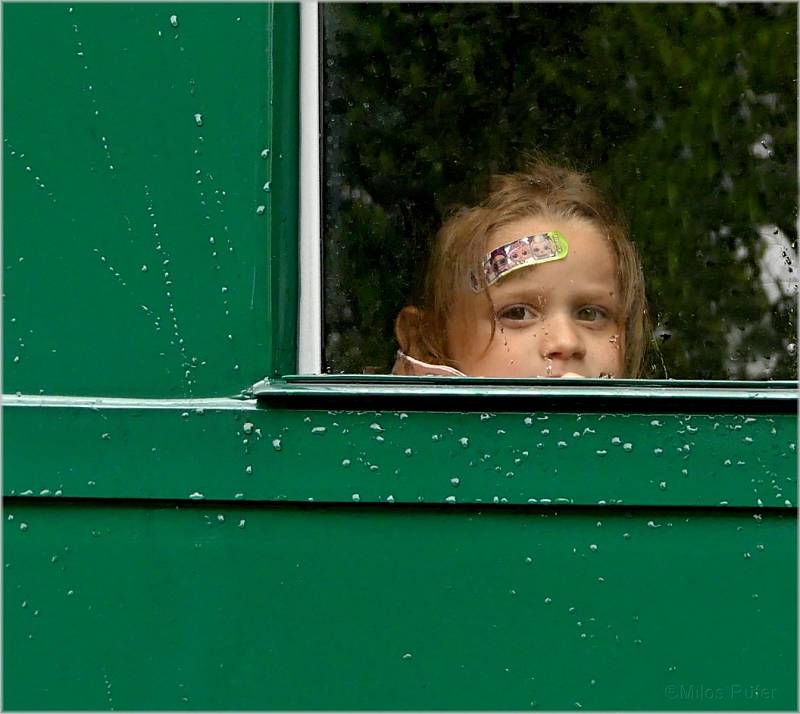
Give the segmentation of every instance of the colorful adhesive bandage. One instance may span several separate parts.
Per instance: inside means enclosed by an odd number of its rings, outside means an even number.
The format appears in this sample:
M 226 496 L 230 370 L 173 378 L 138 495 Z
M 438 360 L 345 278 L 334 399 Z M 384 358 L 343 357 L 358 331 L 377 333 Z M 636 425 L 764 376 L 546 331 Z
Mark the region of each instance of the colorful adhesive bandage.
M 488 253 L 484 259 L 481 267 L 486 279 L 486 287 L 490 286 L 508 274 L 522 268 L 552 261 L 564 259 L 568 253 L 568 243 L 563 234 L 558 231 L 550 231 L 545 233 L 525 236 L 497 248 Z M 483 290 L 477 274 L 473 271 L 470 275 L 471 288 L 476 292 Z

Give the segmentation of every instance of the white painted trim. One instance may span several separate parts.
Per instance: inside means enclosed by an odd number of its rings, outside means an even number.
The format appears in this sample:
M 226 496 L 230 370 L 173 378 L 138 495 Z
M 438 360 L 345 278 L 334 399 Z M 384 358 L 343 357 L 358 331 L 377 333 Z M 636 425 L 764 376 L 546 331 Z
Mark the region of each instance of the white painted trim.
M 321 208 L 320 119 L 318 1 L 300 3 L 300 192 L 298 350 L 297 361 L 299 374 L 321 374 L 322 340 Z
M 100 409 L 164 409 L 171 410 L 182 409 L 188 411 L 207 410 L 231 410 L 240 411 L 257 409 L 257 399 L 213 398 L 168 398 L 162 399 L 142 398 L 91 397 L 60 395 L 37 395 L 21 394 L 2 394 L 2 407 L 50 407 Z

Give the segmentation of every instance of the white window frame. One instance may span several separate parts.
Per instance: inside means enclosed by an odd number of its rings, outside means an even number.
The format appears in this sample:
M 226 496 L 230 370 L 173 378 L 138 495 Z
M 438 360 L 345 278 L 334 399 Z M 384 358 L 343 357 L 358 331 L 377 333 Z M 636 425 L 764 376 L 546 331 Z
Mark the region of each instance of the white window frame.
M 315 0 L 300 3 L 300 189 L 298 335 L 297 374 L 321 374 L 322 346 L 322 335 L 321 196 L 320 60 L 319 3 Z

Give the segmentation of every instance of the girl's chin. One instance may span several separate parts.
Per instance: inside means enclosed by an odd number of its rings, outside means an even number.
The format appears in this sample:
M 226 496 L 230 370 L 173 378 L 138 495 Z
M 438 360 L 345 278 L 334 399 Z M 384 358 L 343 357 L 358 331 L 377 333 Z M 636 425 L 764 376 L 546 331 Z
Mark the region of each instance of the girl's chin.
M 535 375 L 536 378 L 544 378 L 555 379 L 560 378 L 579 379 L 583 379 L 587 376 L 572 372 L 566 372 L 564 373 L 558 373 L 539 375 Z

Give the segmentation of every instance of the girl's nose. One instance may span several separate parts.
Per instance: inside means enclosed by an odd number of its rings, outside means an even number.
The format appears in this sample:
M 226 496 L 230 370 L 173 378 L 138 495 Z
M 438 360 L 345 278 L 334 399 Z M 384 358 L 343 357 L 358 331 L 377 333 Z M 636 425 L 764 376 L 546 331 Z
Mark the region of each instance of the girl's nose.
M 544 332 L 541 348 L 542 356 L 549 359 L 558 359 L 565 360 L 582 358 L 585 354 L 585 346 L 578 328 L 568 316 L 557 316 L 543 324 Z

